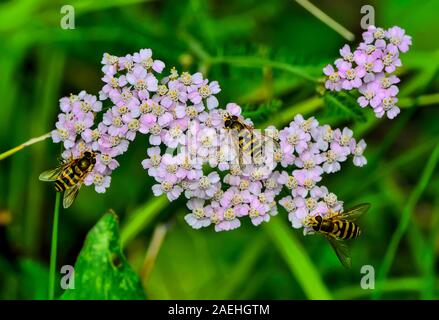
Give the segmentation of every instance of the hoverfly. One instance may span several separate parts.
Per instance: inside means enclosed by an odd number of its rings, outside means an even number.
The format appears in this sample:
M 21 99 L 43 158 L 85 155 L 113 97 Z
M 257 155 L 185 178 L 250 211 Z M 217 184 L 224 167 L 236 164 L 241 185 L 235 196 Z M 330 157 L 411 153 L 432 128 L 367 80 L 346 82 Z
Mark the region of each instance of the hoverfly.
M 261 159 L 263 155 L 263 144 L 266 139 L 269 139 L 274 142 L 275 146 L 279 149 L 279 144 L 276 140 L 272 138 L 267 136 L 260 132 L 256 132 L 252 126 L 248 124 L 242 119 L 235 115 L 231 115 L 225 112 L 224 117 L 224 125 L 225 129 L 230 130 L 236 130 L 238 134 L 238 139 L 237 143 L 239 152 L 239 162 L 242 167 L 243 157 L 246 156 L 255 159 Z
M 96 154 L 92 152 L 86 151 L 82 156 L 76 159 L 61 162 L 59 166 L 54 169 L 43 172 L 38 178 L 42 181 L 47 181 L 54 182 L 54 187 L 57 192 L 64 192 L 63 203 L 63 207 L 66 208 L 70 207 L 77 195 L 87 174 L 92 170 L 96 162 Z
M 343 240 L 353 239 L 358 237 L 361 233 L 361 229 L 354 221 L 363 214 L 369 210 L 370 206 L 369 202 L 368 203 L 360 204 L 344 212 L 334 212 L 325 217 L 319 216 L 308 216 L 306 220 L 305 225 L 312 228 L 315 233 L 322 234 L 329 242 L 333 248 L 337 256 L 344 267 L 349 268 L 351 267 L 351 258 L 348 246 L 344 242 Z

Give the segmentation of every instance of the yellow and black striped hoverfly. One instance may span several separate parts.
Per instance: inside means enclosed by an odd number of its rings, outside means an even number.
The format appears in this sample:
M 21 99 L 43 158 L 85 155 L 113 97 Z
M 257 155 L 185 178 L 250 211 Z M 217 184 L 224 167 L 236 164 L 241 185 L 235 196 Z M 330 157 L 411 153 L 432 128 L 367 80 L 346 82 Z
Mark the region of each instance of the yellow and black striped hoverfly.
M 239 163 L 242 168 L 244 157 L 251 158 L 244 163 L 247 164 L 251 164 L 252 158 L 256 163 L 259 159 L 263 159 L 264 143 L 271 140 L 274 144 L 275 149 L 279 149 L 279 143 L 273 137 L 269 137 L 259 131 L 254 129 L 252 125 L 248 124 L 242 119 L 236 115 L 232 115 L 226 112 L 223 117 L 224 121 L 224 128 L 231 131 L 234 130 L 237 132 L 238 136 L 237 144 L 239 153 Z
M 324 217 L 318 215 L 316 216 L 309 216 L 306 218 L 305 225 L 312 228 L 313 232 L 323 235 L 329 242 L 333 248 L 337 256 L 344 267 L 349 268 L 351 267 L 351 258 L 349 249 L 344 240 L 353 239 L 357 238 L 361 233 L 361 229 L 354 221 L 370 209 L 370 203 L 365 203 L 363 204 L 359 204 L 344 212 L 332 212 Z
M 70 207 L 77 195 L 87 174 L 92 170 L 96 162 L 96 153 L 85 151 L 81 157 L 61 162 L 59 166 L 54 169 L 43 172 L 38 178 L 42 181 L 54 182 L 54 187 L 57 192 L 64 192 L 63 203 L 63 207 L 66 208 Z

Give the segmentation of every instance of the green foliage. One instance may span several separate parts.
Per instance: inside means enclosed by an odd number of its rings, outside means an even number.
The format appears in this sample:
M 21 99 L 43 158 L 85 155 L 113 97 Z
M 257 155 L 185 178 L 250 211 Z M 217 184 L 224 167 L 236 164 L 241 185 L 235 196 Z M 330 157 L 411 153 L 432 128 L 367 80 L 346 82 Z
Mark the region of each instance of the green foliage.
M 297 279 L 305 293 L 306 297 L 309 299 L 329 299 L 332 297 L 324 284 L 317 270 L 311 261 L 306 251 L 301 244 L 297 241 L 295 237 L 282 221 L 281 222 L 278 217 L 271 220 L 269 225 L 266 226 L 267 233 L 272 237 L 275 245 L 283 256 L 286 262 L 294 275 Z
M 83 247 L 74 266 L 75 272 L 74 283 L 76 288 L 66 290 L 60 299 L 144 299 L 145 297 L 139 278 L 129 265 L 122 252 L 118 227 L 117 216 L 111 212 L 104 215 L 92 229 L 88 234 Z
M 348 92 L 344 91 L 338 92 L 334 92 L 328 91 L 324 93 L 325 109 L 325 116 L 345 120 L 354 120 L 362 122 L 366 122 L 366 117 L 363 110 L 358 104 L 355 98 Z
M 74 205 L 67 211 L 60 212 L 57 267 L 73 263 L 89 231 L 110 207 L 120 214 L 122 243 L 127 259 L 123 257 L 117 240 L 110 240 L 109 234 L 117 235 L 115 217 L 107 215 L 91 233 L 77 262 L 76 289 L 67 292 L 63 297 L 94 299 L 106 297 L 95 285 L 104 286 L 104 279 L 129 279 L 139 299 L 144 297 L 135 273 L 141 270 L 156 224 L 170 225 L 148 279 L 141 279 L 148 297 L 155 299 L 297 299 L 330 297 L 340 299 L 371 299 L 372 291 L 359 288 L 360 265 L 371 265 L 385 274 L 376 284 L 382 298 L 437 299 L 439 295 L 437 265 L 439 233 L 438 168 L 430 170 L 428 180 L 421 174 L 438 142 L 439 52 L 434 35 L 439 33 L 437 1 L 383 0 L 374 2 L 377 19 L 384 28 L 400 24 L 413 38 L 413 46 L 408 54 L 401 55 L 399 105 L 402 113 L 394 120 L 376 119 L 370 110 L 360 109 L 354 96 L 332 93 L 316 94 L 323 66 L 333 61 L 346 40 L 292 0 L 255 1 L 183 0 L 148 1 L 134 0 L 71 0 L 76 12 L 75 30 L 60 29 L 60 1 L 17 0 L 1 2 L 0 8 L 0 87 L 0 153 L 51 130 L 56 120 L 59 98 L 83 89 L 95 94 L 102 88 L 100 62 L 103 52 L 123 55 L 148 47 L 153 49 L 155 57 L 164 61 L 168 69 L 173 66 L 193 72 L 202 71 L 209 80 L 218 80 L 222 90 L 218 96 L 222 106 L 230 102 L 238 102 L 258 128 L 285 126 L 299 113 L 337 127 L 351 127 L 356 137 L 366 139 L 368 165 L 357 169 L 346 163 L 340 173 L 324 177 L 325 185 L 349 206 L 362 202 L 372 202 L 372 209 L 360 222 L 364 235 L 350 243 L 354 267 L 350 271 L 342 268 L 325 240 L 318 237 L 305 237 L 289 226 L 285 212 L 281 212 L 266 225 L 255 227 L 248 222 L 233 232 L 215 233 L 212 229 L 192 230 L 183 219 L 188 210 L 183 201 L 169 202 L 165 197 L 155 198 L 151 191 L 152 181 L 139 163 L 145 158 L 148 138 L 140 135 L 120 159 L 120 167 L 112 173 L 112 186 L 104 195 L 84 186 Z M 47 140 L 19 152 L 0 162 L 0 211 L 9 211 L 14 220 L 1 228 L 13 254 L 14 267 L 0 245 L 0 299 L 46 299 L 48 290 L 48 271 L 54 194 L 51 185 L 38 183 L 38 175 L 56 164 L 61 148 Z M 359 27 L 361 1 L 344 1 L 335 7 L 326 0 L 314 4 L 354 34 L 358 42 L 362 31 Z M 120 254 L 124 275 L 111 265 L 110 251 Z M 89 282 L 84 290 L 86 277 L 102 280 Z M 103 251 L 92 252 L 95 247 L 91 237 Z M 94 254 L 105 263 L 97 265 Z M 104 233 L 103 225 L 112 226 Z
M 259 122 L 270 117 L 270 115 L 277 113 L 279 109 L 280 109 L 282 105 L 282 101 L 275 99 L 259 105 L 257 106 L 243 106 L 243 111 L 242 113 L 244 117 L 252 119 L 252 121 L 257 122 Z

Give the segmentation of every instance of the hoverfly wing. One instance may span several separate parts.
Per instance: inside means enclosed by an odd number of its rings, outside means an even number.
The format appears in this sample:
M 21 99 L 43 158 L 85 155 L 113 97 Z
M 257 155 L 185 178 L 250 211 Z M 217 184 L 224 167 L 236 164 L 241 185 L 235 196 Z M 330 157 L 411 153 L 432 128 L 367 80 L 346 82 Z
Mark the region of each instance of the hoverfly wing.
M 335 252 L 338 258 L 342 264 L 345 268 L 350 269 L 352 265 L 352 261 L 349 248 L 346 243 L 343 242 L 343 241 L 330 236 L 325 236 L 328 240 Z
M 64 164 L 60 164 L 59 166 L 53 169 L 45 171 L 39 175 L 39 180 L 43 181 L 47 181 L 49 182 L 57 180 L 57 179 L 65 167 L 65 165 Z
M 80 183 L 78 183 L 73 186 L 65 191 L 63 199 L 63 206 L 65 209 L 71 206 L 72 202 L 73 203 L 77 196 L 79 192 L 80 188 L 82 184 Z
M 368 203 L 364 203 L 355 206 L 340 214 L 339 218 L 349 221 L 354 221 L 360 217 L 362 215 L 368 211 L 372 204 Z
M 276 149 L 280 149 L 280 146 L 279 141 L 278 141 L 272 137 L 262 132 L 260 132 L 261 137 L 264 139 L 264 143 L 266 146 L 267 142 L 269 142 L 273 144 L 273 148 Z

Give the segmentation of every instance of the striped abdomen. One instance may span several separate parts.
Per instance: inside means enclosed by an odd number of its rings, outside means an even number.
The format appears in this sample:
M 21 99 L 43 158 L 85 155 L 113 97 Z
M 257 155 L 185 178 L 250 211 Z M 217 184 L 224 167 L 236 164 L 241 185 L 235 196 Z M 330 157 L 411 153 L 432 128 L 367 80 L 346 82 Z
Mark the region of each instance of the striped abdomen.
M 260 138 L 256 136 L 253 132 L 249 130 L 243 129 L 238 133 L 239 143 L 240 149 L 244 152 L 255 158 L 260 156 L 262 153 L 262 142 Z
M 58 192 L 62 192 L 72 187 L 78 183 L 82 178 L 86 172 L 82 171 L 80 167 L 76 163 L 64 169 L 61 173 L 58 178 L 55 182 L 55 190 Z
M 333 220 L 327 221 L 322 223 L 321 227 L 321 231 L 332 235 L 339 239 L 345 240 L 349 239 L 353 239 L 357 237 L 362 233 L 358 225 L 351 221 L 341 220 Z

